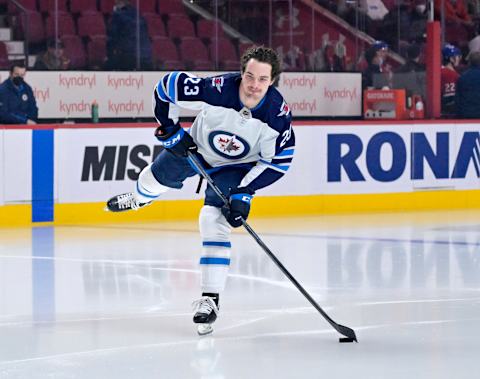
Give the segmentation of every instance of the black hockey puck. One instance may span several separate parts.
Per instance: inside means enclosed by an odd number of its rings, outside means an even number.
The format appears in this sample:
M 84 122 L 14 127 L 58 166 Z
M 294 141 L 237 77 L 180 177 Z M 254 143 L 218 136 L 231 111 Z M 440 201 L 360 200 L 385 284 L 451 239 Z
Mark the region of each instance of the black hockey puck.
M 355 339 L 346 337 L 342 337 L 344 338 L 339 338 L 339 342 L 342 343 L 350 343 L 355 342 Z

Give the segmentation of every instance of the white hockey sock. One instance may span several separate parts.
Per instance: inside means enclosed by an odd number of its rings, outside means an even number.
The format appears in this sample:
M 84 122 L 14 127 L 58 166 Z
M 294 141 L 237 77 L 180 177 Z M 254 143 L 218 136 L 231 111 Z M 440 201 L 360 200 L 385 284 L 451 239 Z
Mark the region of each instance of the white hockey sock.
M 229 242 L 209 241 L 203 241 L 202 255 L 200 259 L 201 277 L 201 288 L 202 292 L 215 293 L 220 293 L 224 290 L 229 269 L 230 263 L 230 258 L 231 246 Z
M 143 203 L 149 202 L 155 199 L 163 193 L 167 192 L 169 188 L 159 183 L 155 178 L 151 170 L 152 163 L 142 170 L 137 181 L 135 190 L 135 194 L 138 200 Z
M 212 206 L 204 206 L 200 213 L 200 230 L 202 238 L 202 252 L 200 260 L 201 280 L 201 288 L 202 292 L 215 293 L 219 293 L 224 290 L 229 269 L 231 251 L 230 234 L 231 228 L 221 213 L 220 209 Z

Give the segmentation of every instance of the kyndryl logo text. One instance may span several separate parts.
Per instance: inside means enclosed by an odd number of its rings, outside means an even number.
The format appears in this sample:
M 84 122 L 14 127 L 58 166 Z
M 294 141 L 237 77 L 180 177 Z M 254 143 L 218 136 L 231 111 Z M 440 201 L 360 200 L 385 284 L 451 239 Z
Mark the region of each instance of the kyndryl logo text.
M 331 134 L 327 135 L 328 153 L 328 182 L 342 182 L 342 172 L 347 176 L 349 181 L 354 182 L 364 181 L 367 174 L 376 181 L 383 182 L 391 182 L 397 180 L 408 170 L 412 180 L 419 180 L 424 179 L 426 169 L 430 169 L 436 179 L 464 179 L 471 165 L 477 177 L 480 177 L 480 133 L 476 131 L 469 131 L 464 133 L 457 138 L 460 142 L 458 148 L 454 146 L 448 132 L 439 132 L 435 134 L 431 144 L 425 133 L 411 133 L 409 140 L 394 132 L 379 132 L 366 141 L 354 134 Z M 391 159 L 382 161 L 382 151 L 388 147 L 392 152 Z M 363 160 L 366 165 L 359 165 Z

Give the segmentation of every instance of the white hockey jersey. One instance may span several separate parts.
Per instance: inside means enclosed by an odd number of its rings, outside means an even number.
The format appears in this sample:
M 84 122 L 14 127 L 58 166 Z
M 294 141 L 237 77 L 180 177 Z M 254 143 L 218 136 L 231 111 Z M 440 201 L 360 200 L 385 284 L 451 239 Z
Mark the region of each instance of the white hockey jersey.
M 198 78 L 186 72 L 172 72 L 161 79 L 154 89 L 153 107 L 155 116 L 160 125 L 166 129 L 178 123 L 179 107 L 200 110 L 189 132 L 198 146 L 198 151 L 211 167 L 218 167 L 235 164 L 248 164 L 252 167 L 239 186 L 248 186 L 255 190 L 262 188 L 278 180 L 288 169 L 293 158 L 295 139 L 291 124 L 291 111 L 281 95 L 274 87 L 270 87 L 262 101 L 253 109 L 249 109 L 242 104 L 239 96 L 240 74 L 226 74 L 221 76 L 206 78 Z

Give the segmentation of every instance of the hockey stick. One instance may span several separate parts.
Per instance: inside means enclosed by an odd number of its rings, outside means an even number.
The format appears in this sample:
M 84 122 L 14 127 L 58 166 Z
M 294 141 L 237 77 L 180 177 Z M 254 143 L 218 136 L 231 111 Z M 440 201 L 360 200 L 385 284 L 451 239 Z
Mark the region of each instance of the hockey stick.
M 242 219 L 242 224 L 247 231 L 264 251 L 273 261 L 282 272 L 287 277 L 312 305 L 330 324 L 337 332 L 347 337 L 346 339 L 340 339 L 340 342 L 358 342 L 356 335 L 353 329 L 336 323 L 316 302 L 310 295 L 282 264 L 244 219 Z M 216 185 L 197 158 L 193 153 L 188 152 L 188 157 L 190 161 L 195 168 L 208 183 L 213 190 L 221 199 L 225 205 L 229 205 L 229 201 L 227 198 Z

